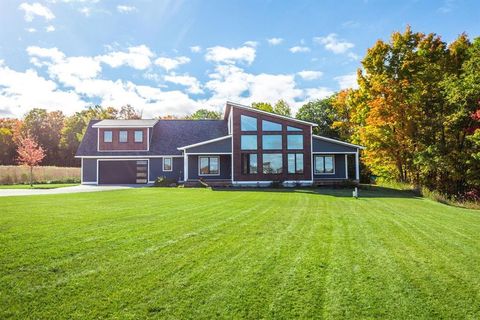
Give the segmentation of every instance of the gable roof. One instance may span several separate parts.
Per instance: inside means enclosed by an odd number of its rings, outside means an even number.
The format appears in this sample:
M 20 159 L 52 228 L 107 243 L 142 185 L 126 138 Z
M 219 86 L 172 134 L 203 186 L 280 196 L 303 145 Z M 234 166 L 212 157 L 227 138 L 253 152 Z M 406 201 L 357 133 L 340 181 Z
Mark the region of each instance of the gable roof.
M 121 127 L 152 127 L 159 121 L 155 119 L 145 119 L 125 120 L 109 119 L 105 119 L 107 120 L 102 120 L 98 122 L 93 125 L 93 128 L 100 128 Z
M 301 123 L 305 125 L 314 126 L 318 126 L 318 124 L 306 121 L 301 120 L 291 117 L 281 115 L 261 110 L 256 109 L 249 106 L 243 105 L 236 103 L 228 101 L 227 101 L 225 109 L 224 118 L 226 120 L 227 120 L 232 108 L 237 108 L 268 115 L 270 116 L 279 118 L 287 120 L 294 122 Z
M 361 149 L 365 149 L 365 147 L 363 146 L 358 145 L 350 143 L 335 139 L 322 136 L 318 135 L 312 135 L 312 138 L 320 139 L 326 141 L 330 142 L 347 146 Z

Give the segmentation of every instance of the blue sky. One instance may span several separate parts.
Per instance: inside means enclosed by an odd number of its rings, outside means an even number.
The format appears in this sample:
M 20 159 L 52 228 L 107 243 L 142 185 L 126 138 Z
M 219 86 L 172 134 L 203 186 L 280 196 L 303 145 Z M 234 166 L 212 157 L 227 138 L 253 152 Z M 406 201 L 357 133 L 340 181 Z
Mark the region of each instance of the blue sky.
M 338 90 L 355 85 L 355 73 L 365 52 L 378 39 L 387 40 L 393 31 L 402 31 L 408 23 L 415 31 L 436 32 L 448 43 L 464 31 L 472 38 L 480 34 L 480 3 L 475 1 L 259 1 L 169 1 L 36 0 L 32 1 L 0 1 L 0 116 L 21 116 L 31 108 L 38 107 L 72 113 L 94 103 L 118 107 L 128 103 L 143 111 L 145 117 L 170 114 L 182 115 L 203 107 L 221 111 L 226 99 L 247 104 L 257 101 L 274 102 L 283 97 L 295 110 L 307 101 L 327 96 Z

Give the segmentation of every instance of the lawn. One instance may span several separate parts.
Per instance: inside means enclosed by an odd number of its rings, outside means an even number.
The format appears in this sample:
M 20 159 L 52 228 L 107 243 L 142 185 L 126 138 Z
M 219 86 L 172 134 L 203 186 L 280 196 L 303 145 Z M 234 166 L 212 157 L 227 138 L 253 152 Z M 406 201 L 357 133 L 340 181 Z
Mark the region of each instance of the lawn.
M 0 189 L 54 189 L 58 188 L 74 186 L 75 186 L 79 184 L 55 184 L 51 183 L 53 184 L 34 184 L 33 187 L 27 184 L 6 185 L 0 185 Z
M 480 211 L 457 208 L 415 197 L 407 192 L 384 190 L 362 191 L 359 200 L 351 199 L 351 190 L 215 191 L 204 189 L 170 189 L 147 188 L 93 193 L 0 198 L 0 318 L 78 319 L 104 318 L 135 319 L 152 317 L 177 319 L 188 318 L 390 318 L 402 319 L 410 318 L 480 319 Z

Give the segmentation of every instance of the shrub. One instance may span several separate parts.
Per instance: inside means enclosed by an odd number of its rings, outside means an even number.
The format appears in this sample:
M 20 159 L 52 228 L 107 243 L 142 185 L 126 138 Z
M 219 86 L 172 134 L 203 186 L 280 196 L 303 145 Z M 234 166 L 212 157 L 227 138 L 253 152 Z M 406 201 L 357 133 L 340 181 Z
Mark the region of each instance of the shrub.
M 155 179 L 154 186 L 159 187 L 175 187 L 177 186 L 177 182 L 176 180 L 172 178 L 168 178 L 165 176 L 160 176 Z

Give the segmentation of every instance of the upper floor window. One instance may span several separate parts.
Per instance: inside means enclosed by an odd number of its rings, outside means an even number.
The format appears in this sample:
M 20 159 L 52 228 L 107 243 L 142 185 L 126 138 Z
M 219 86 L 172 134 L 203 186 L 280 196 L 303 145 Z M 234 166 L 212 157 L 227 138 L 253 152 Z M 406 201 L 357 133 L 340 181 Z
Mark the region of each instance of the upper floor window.
M 257 129 L 257 119 L 253 117 L 243 115 L 242 114 L 240 118 L 241 124 L 241 131 L 256 131 Z
M 128 140 L 128 132 L 126 131 L 119 131 L 119 142 L 124 143 L 126 143 Z
M 220 175 L 219 158 L 218 156 L 215 157 L 199 157 L 199 174 L 200 176 L 207 175 Z
M 134 142 L 143 142 L 143 131 L 139 130 L 137 130 L 136 132 L 135 130 L 134 137 Z
M 287 131 L 302 131 L 302 129 L 295 127 L 291 126 L 287 126 Z
M 104 131 L 103 137 L 103 141 L 107 143 L 111 143 L 112 141 L 112 131 Z
M 163 171 L 172 171 L 173 169 L 173 162 L 171 157 L 166 157 L 168 158 L 163 158 Z
M 287 149 L 291 150 L 293 149 L 300 150 L 298 149 L 303 149 L 303 135 L 287 135 Z
M 265 131 L 281 131 L 282 129 L 282 125 L 278 123 L 273 122 L 265 120 L 262 120 L 262 130 Z
M 242 153 L 241 159 L 242 163 L 242 174 L 256 174 L 258 173 L 258 169 L 257 154 L 253 153 Z
M 257 135 L 241 135 L 241 150 L 257 150 Z
M 263 135 L 262 138 L 262 149 L 267 150 L 281 150 L 282 148 L 282 135 Z
M 288 165 L 288 173 L 291 174 L 300 174 L 304 172 L 303 153 L 298 153 L 296 154 L 292 153 L 294 154 L 289 154 L 287 155 Z
M 278 174 L 282 173 L 283 164 L 282 155 L 281 153 L 277 153 L 275 154 L 263 154 L 263 173 L 266 174 Z
M 315 155 L 315 164 L 314 162 L 315 167 L 314 170 L 315 174 L 334 174 L 334 156 L 330 155 Z

